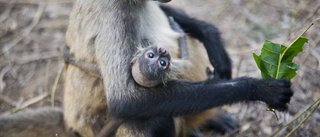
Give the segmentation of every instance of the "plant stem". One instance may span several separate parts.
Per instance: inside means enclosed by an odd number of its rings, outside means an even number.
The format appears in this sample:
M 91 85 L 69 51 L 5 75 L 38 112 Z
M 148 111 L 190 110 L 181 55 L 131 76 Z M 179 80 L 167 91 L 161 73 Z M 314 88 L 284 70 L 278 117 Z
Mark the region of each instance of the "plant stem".
M 279 121 L 279 118 L 275 110 L 276 109 L 271 108 L 270 105 L 267 105 L 267 107 L 266 111 L 270 111 L 273 112 L 276 117 L 277 121 Z
M 315 111 L 315 109 L 316 111 L 320 104 L 320 100 L 317 105 L 315 107 L 311 112 L 311 113 L 307 115 L 308 116 L 304 118 L 291 132 L 286 135 L 286 137 L 288 137 L 294 132 L 308 119 Z
M 318 18 L 317 18 L 311 22 L 311 23 L 307 28 L 299 37 L 294 40 L 284 52 L 285 53 L 288 49 L 288 48 L 292 46 L 294 42 L 295 43 L 301 36 L 302 38 L 302 34 L 303 36 L 306 32 L 307 31 L 308 31 L 310 27 L 314 25 L 314 22 L 320 19 L 320 17 Z
M 295 121 L 299 118 L 305 113 L 312 108 L 315 104 L 320 102 L 320 98 L 318 99 L 305 110 L 301 113 L 295 118 L 285 125 L 283 126 L 277 131 L 270 136 L 271 137 L 275 136 L 275 135 L 281 131 L 283 129 Z
M 54 82 L 54 84 L 52 88 L 51 95 L 51 106 L 54 107 L 55 92 L 56 92 L 57 85 L 63 70 L 64 66 L 63 64 L 62 66 L 59 70 Z

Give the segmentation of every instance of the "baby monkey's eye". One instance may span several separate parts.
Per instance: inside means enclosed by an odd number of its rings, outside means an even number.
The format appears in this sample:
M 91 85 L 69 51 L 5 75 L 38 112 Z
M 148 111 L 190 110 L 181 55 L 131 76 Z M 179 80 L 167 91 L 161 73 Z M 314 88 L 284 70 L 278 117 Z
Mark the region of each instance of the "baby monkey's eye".
M 167 65 L 166 61 L 162 60 L 160 60 L 160 65 L 162 66 L 166 66 Z
M 154 58 L 154 54 L 152 53 L 148 53 L 148 57 L 150 58 Z

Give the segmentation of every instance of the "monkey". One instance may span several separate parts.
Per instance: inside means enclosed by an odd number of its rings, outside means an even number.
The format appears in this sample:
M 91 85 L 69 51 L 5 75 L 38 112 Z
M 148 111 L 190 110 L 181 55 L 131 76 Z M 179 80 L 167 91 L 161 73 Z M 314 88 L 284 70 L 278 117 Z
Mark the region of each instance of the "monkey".
M 194 37 L 206 37 L 199 40 L 205 47 L 197 46 L 196 42 L 188 37 L 188 49 L 194 53 L 188 51 L 188 56 L 193 66 L 181 79 L 168 81 L 165 86 L 148 87 L 139 86 L 132 77 L 130 70 L 130 61 L 139 47 L 147 47 L 149 43 L 159 43 L 164 42 L 169 45 L 172 51 L 171 58 L 178 58 L 178 33 L 172 30 L 165 12 L 173 17 L 183 28 L 195 22 L 186 20 L 181 22 L 180 18 L 188 18 L 178 12 L 174 14 L 159 7 L 158 3 L 145 0 L 96 0 L 82 1 L 78 0 L 75 5 L 70 18 L 70 23 L 67 31 L 66 42 L 75 58 L 89 62 L 97 63 L 102 79 L 93 77 L 74 66 L 68 65 L 65 72 L 65 95 L 64 110 L 66 125 L 76 133 L 82 136 L 95 136 L 107 122 L 108 117 L 119 119 L 129 119 L 122 123 L 115 135 L 140 136 L 176 136 L 180 134 L 181 124 L 177 123 L 176 119 L 188 115 L 195 115 L 212 108 L 227 104 L 231 104 L 239 102 L 263 101 L 279 110 L 286 110 L 293 92 L 290 87 L 290 80 L 264 80 L 246 77 L 237 78 L 232 80 L 217 79 L 207 80 L 205 70 L 209 65 L 217 66 L 215 73 L 223 72 L 228 69 L 220 69 L 228 65 L 224 59 L 219 69 L 218 58 L 227 58 L 219 52 L 223 49 L 212 46 L 214 40 L 204 41 L 207 36 L 220 39 L 215 30 L 212 34 L 212 27 L 206 23 L 200 22 L 199 27 L 203 25 L 208 28 L 200 31 L 195 27 L 191 27 L 187 33 Z M 97 104 L 97 99 L 101 99 L 101 103 Z
M 259 79 L 247 77 L 242 77 L 231 80 L 231 62 L 225 50 L 218 29 L 211 24 L 189 17 L 181 10 L 167 6 L 160 5 L 156 2 L 148 0 L 77 0 L 70 16 L 70 20 L 66 35 L 66 43 L 70 48 L 70 53 L 77 59 L 97 65 L 101 77 L 97 77 L 75 66 L 66 64 L 64 72 L 65 85 L 64 92 L 63 115 L 56 116 L 65 120 L 61 127 L 65 127 L 69 135 L 75 137 L 92 137 L 98 135 L 100 131 L 114 119 L 125 119 L 120 125 L 115 136 L 187 136 L 188 125 L 198 126 L 199 120 L 195 125 L 188 121 L 194 121 L 193 117 L 202 118 L 204 122 L 208 117 L 197 117 L 202 113 L 223 105 L 241 102 L 263 101 L 272 107 L 281 111 L 287 110 L 289 101 L 293 94 L 290 81 L 286 79 L 281 80 L 269 79 Z M 144 48 L 151 44 L 145 43 L 164 43 L 170 46 L 171 58 L 179 58 L 180 52 L 178 47 L 180 34 L 171 29 L 168 16 L 172 16 L 181 27 L 187 35 L 188 60 L 192 63 L 192 67 L 178 79 L 173 79 L 166 82 L 166 86 L 144 87 L 136 83 L 131 74 L 130 61 L 139 48 Z M 205 69 L 211 66 L 215 67 L 214 74 L 222 79 L 207 79 Z M 161 2 L 167 2 L 171 0 L 157 0 Z

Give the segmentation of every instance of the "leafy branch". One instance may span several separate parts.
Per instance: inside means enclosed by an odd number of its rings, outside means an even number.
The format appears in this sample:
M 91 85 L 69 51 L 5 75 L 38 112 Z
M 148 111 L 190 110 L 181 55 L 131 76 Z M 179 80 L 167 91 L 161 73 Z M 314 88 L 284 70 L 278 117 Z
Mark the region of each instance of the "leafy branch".
M 314 20 L 312 22 L 302 34 L 296 39 L 287 47 L 286 46 L 274 43 L 268 40 L 265 41 L 263 47 L 261 51 L 261 55 L 258 56 L 257 54 L 253 53 L 253 56 L 255 60 L 258 67 L 261 71 L 262 78 L 266 79 L 267 78 L 282 79 L 286 78 L 291 79 L 296 75 L 296 71 L 301 67 L 293 62 L 293 58 L 297 56 L 297 54 L 303 51 L 302 46 L 309 41 L 308 40 L 307 38 L 302 37 L 309 29 L 313 24 L 314 26 L 314 22 L 320 19 L 320 18 L 318 18 Z M 287 136 L 288 136 L 294 132 L 304 121 L 310 117 L 313 112 L 317 109 L 320 104 L 320 99 L 319 99 L 311 105 L 307 110 L 309 110 L 315 104 L 317 104 L 313 111 L 302 121 L 301 121 L 297 127 L 290 132 Z M 292 123 L 292 122 L 296 120 L 304 114 L 306 112 L 304 112 L 297 117 L 281 128 L 276 132 L 271 136 L 273 136 L 276 134 L 285 127 Z M 278 121 L 278 117 L 274 109 L 270 108 L 269 104 L 266 110 L 269 111 L 273 111 L 276 116 L 276 117 Z

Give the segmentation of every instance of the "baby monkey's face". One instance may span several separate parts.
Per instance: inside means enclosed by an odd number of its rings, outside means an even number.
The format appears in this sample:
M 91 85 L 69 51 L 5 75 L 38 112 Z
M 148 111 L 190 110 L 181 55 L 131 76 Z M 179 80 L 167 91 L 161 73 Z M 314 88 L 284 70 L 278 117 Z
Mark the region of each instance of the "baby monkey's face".
M 168 77 L 166 73 L 168 73 L 170 69 L 169 69 L 171 57 L 170 54 L 170 49 L 168 46 L 164 45 L 159 45 L 155 46 L 152 46 L 144 50 L 140 51 L 143 54 L 140 54 L 135 57 L 137 59 L 133 62 L 132 69 L 132 75 L 135 80 L 139 85 L 147 87 L 153 87 L 162 83 L 166 80 L 168 79 Z
M 164 71 L 167 70 L 170 64 L 171 57 L 170 56 L 170 51 L 169 47 L 164 45 L 159 45 L 161 46 L 153 46 L 147 49 L 146 50 L 139 60 L 140 64 L 143 65 L 147 65 L 155 69 L 160 69 Z

